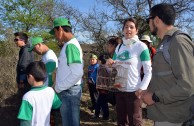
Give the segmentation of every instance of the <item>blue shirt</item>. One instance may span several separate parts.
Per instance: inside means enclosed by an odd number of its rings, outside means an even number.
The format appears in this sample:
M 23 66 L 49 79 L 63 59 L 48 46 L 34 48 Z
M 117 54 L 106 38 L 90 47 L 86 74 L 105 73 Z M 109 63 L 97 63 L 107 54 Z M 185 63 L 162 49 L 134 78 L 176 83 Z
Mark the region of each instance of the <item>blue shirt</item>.
M 97 63 L 93 65 L 90 65 L 88 68 L 88 79 L 91 79 L 94 84 L 96 84 L 97 74 L 97 70 L 99 66 L 99 64 Z

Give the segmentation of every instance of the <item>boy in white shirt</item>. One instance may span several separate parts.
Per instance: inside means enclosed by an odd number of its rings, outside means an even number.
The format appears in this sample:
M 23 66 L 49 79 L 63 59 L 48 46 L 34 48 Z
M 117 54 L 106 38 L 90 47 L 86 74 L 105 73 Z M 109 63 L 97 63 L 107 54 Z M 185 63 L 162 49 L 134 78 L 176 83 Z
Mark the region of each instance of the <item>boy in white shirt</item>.
M 59 108 L 61 106 L 61 102 L 57 95 L 54 91 L 53 88 L 45 86 L 44 83 L 43 83 L 46 77 L 46 68 L 44 63 L 40 61 L 36 61 L 29 64 L 26 70 L 28 82 L 32 86 L 30 91 L 27 92 L 23 97 L 21 106 L 17 118 L 21 120 L 20 123 L 21 126 L 50 126 L 50 113 L 52 108 L 55 109 Z

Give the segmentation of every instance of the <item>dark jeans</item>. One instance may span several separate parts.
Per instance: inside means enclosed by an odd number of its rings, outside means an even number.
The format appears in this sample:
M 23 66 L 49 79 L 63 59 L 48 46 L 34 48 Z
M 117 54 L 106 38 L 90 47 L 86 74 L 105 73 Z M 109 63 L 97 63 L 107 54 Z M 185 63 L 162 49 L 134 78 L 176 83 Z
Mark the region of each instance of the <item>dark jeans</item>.
M 89 92 L 92 104 L 91 109 L 93 109 L 94 110 L 96 106 L 97 99 L 98 95 L 98 93 L 96 89 L 96 85 L 91 83 L 88 83 Z
M 142 101 L 137 98 L 134 92 L 117 92 L 116 95 L 116 104 L 117 118 L 117 122 L 118 126 L 142 126 L 142 112 L 141 103 Z
M 97 102 L 95 110 L 95 114 L 98 118 L 99 117 L 100 111 L 102 108 L 103 114 L 103 118 L 109 118 L 109 111 L 107 99 L 107 94 L 103 93 L 99 93 L 99 95 L 97 99 Z

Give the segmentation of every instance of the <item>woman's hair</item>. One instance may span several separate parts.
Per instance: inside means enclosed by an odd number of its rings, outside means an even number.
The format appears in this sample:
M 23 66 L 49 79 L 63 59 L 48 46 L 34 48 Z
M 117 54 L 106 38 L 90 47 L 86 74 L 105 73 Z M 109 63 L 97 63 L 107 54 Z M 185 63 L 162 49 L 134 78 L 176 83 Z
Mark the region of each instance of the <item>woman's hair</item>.
M 110 57 L 106 54 L 101 54 L 98 58 L 98 60 L 100 60 L 102 64 L 106 64 L 106 60 Z
M 115 47 L 120 43 L 123 41 L 118 37 L 116 36 L 111 36 L 109 38 L 111 39 L 108 40 L 108 44 L 110 44 L 114 46 Z
M 31 74 L 37 82 L 42 81 L 44 81 L 46 78 L 46 68 L 45 64 L 41 61 L 35 61 L 33 62 L 32 62 L 27 66 L 26 71 L 27 76 L 29 76 L 29 74 Z
M 129 19 L 125 19 L 123 25 L 123 29 L 121 30 L 124 30 L 124 28 L 127 22 L 129 21 L 134 23 L 137 30 L 138 28 L 137 20 L 133 18 L 127 18 Z

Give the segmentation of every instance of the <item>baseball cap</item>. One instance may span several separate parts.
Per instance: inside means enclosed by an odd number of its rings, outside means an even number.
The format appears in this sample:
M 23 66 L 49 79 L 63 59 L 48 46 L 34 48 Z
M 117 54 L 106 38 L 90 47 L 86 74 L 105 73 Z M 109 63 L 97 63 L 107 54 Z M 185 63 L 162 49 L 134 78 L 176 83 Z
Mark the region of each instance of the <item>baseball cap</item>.
M 49 33 L 53 35 L 54 35 L 54 29 L 55 27 L 62 26 L 67 26 L 71 27 L 70 21 L 68 19 L 61 17 L 54 19 L 53 26 L 54 26 L 53 30 L 52 28 Z
M 95 54 L 91 54 L 90 58 L 94 58 L 97 59 L 97 56 Z
M 152 42 L 150 39 L 151 38 L 147 35 L 143 35 L 141 38 L 142 42 L 144 39 L 145 41 Z
M 33 37 L 35 38 L 31 38 L 30 48 L 27 50 L 30 52 L 33 50 L 34 46 L 38 44 L 38 43 L 42 43 L 43 41 L 44 40 L 40 37 Z

